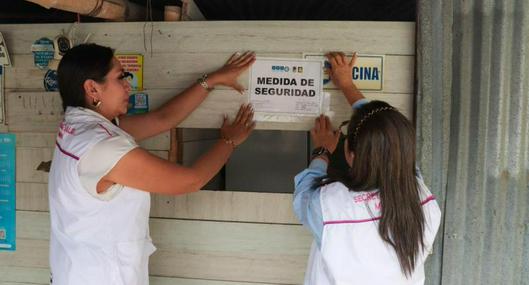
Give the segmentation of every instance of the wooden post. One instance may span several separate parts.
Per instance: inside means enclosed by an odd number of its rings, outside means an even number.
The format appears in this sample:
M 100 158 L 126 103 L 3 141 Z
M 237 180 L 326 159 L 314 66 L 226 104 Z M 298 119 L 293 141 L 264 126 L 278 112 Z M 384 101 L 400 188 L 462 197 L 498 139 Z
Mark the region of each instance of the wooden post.
M 183 160 L 183 149 L 182 134 L 183 130 L 180 128 L 172 128 L 170 131 L 170 140 L 169 157 L 169 161 L 175 163 L 182 164 Z

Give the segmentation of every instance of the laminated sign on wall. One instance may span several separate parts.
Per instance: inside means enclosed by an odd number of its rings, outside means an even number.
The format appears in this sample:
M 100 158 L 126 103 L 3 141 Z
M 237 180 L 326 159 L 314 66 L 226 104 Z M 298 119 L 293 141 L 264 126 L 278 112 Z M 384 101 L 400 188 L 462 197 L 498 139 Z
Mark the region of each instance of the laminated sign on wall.
M 263 113 L 294 116 L 316 116 L 320 114 L 322 107 L 322 70 L 323 62 L 319 60 L 289 59 L 272 59 L 258 58 L 252 66 L 250 70 L 250 102 L 253 106 L 256 113 Z
M 368 91 L 366 90 L 383 91 L 383 79 L 384 63 L 385 55 L 358 55 L 352 71 L 352 79 L 358 89 Z M 329 69 L 332 67 L 323 54 L 314 54 L 306 53 L 303 58 L 310 59 L 317 59 L 325 61 L 323 74 L 324 72 L 323 80 L 324 88 L 336 88 L 332 83 L 329 74 Z M 349 61 L 352 55 L 353 54 L 346 54 Z
M 15 134 L 0 134 L 0 250 L 9 250 L 11 251 L 16 249 L 16 217 L 15 172 L 16 167 L 15 160 Z
M 116 57 L 120 62 L 123 68 L 128 74 L 127 79 L 130 84 L 133 91 L 139 91 L 143 90 L 143 55 L 139 54 L 116 54 Z
M 146 93 L 134 93 L 129 96 L 129 101 L 127 114 L 140 114 L 147 113 L 149 110 L 149 105 L 148 94 Z

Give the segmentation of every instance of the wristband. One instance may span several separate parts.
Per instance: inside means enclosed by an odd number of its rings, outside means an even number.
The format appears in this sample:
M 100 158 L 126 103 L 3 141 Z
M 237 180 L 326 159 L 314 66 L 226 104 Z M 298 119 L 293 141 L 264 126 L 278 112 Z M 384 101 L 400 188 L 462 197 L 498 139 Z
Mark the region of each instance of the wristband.
M 226 138 L 223 137 L 222 139 L 224 142 L 225 143 L 232 146 L 233 149 L 235 149 L 237 145 L 235 143 L 233 140 Z
M 329 150 L 328 150 L 324 147 L 318 147 L 313 150 L 311 154 L 311 160 L 312 160 L 317 157 L 322 155 L 326 156 L 329 161 L 330 159 L 331 154 Z
M 203 74 L 198 80 L 197 78 L 197 83 L 201 86 L 208 91 L 214 90 L 212 89 L 214 88 L 210 88 L 206 80 L 208 77 L 208 75 L 207 74 Z

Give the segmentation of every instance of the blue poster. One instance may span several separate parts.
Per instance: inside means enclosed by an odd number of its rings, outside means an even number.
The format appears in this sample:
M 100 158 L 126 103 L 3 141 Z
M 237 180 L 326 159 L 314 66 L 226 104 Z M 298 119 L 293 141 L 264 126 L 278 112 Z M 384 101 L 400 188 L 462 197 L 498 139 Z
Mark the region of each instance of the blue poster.
M 149 110 L 149 105 L 148 94 L 144 93 L 136 93 L 129 96 L 128 110 L 127 114 L 140 114 L 147 113 Z
M 16 183 L 15 176 L 16 163 L 15 148 L 15 134 L 0 134 L 0 250 L 5 250 L 14 251 L 16 248 L 16 204 L 15 187 Z

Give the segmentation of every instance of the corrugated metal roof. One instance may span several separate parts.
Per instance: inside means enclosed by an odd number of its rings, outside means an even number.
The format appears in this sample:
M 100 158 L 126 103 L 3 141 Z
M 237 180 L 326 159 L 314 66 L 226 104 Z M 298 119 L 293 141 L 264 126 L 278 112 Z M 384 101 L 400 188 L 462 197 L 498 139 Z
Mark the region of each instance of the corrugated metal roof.
M 418 92 L 417 111 L 419 156 L 421 165 L 432 186 L 432 190 L 444 199 L 444 234 L 438 238 L 438 248 L 429 269 L 429 284 L 529 284 L 529 64 L 529 0 L 497 1 L 447 1 L 426 0 L 419 3 L 418 47 Z

